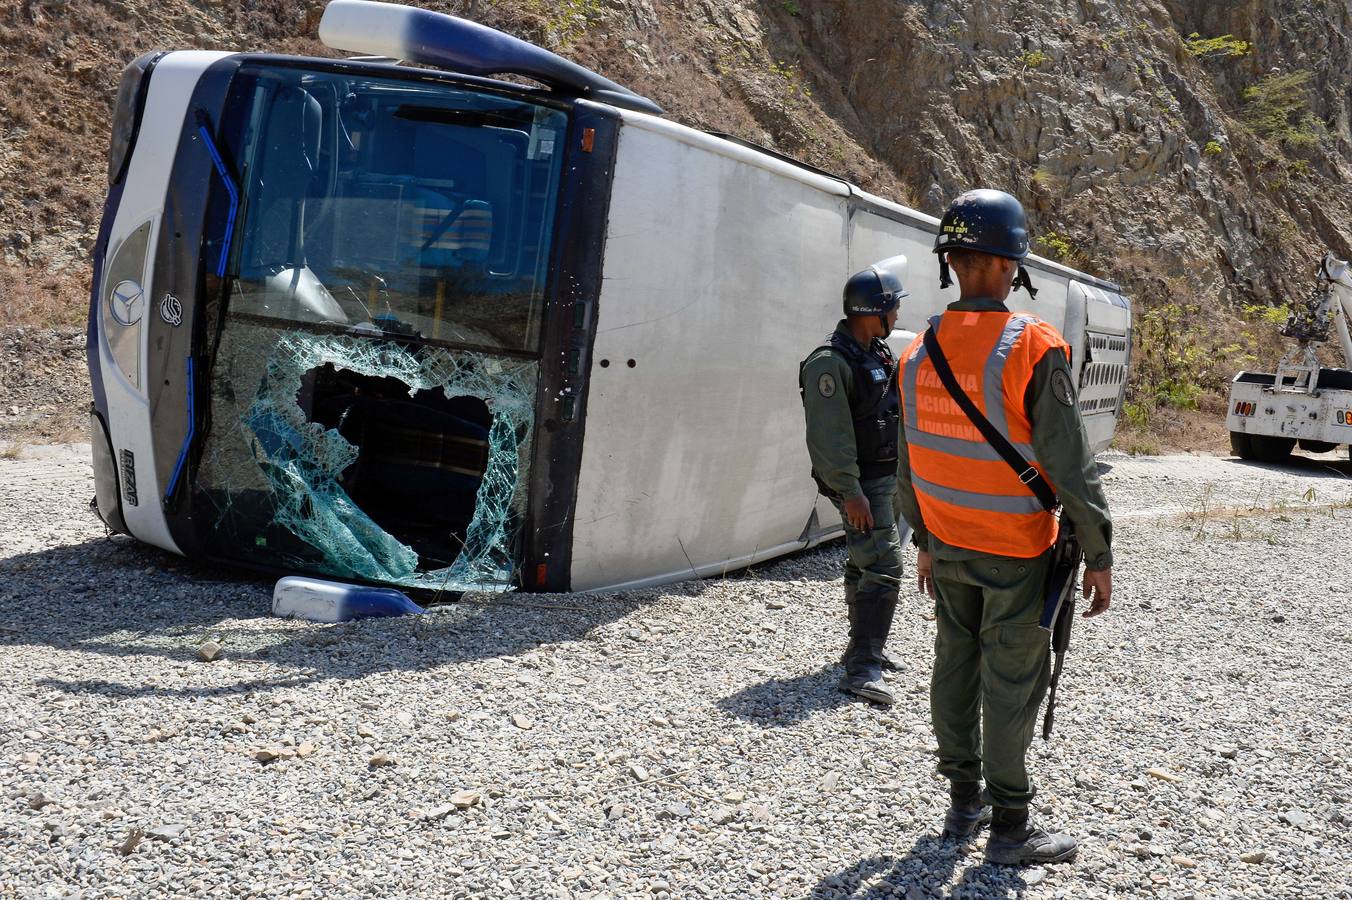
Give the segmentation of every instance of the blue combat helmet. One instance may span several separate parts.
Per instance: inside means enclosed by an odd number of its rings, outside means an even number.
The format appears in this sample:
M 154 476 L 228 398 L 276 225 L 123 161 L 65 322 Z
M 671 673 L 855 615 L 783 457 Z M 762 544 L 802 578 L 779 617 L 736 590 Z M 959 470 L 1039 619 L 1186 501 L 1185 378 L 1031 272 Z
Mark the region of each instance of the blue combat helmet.
M 907 263 L 904 254 L 880 261 L 853 275 L 847 280 L 843 292 L 843 309 L 846 316 L 860 316 L 875 315 L 884 317 L 898 306 L 901 299 L 909 295 L 903 284 Z
M 1003 191 L 988 189 L 976 189 L 964 193 L 955 199 L 942 218 L 933 252 L 939 255 L 941 289 L 951 286 L 947 255 L 955 249 L 985 253 L 1021 262 L 1013 288 L 1026 287 L 1032 297 L 1037 294 L 1022 263 L 1029 253 L 1029 237 L 1026 215 L 1021 203 L 1012 195 Z

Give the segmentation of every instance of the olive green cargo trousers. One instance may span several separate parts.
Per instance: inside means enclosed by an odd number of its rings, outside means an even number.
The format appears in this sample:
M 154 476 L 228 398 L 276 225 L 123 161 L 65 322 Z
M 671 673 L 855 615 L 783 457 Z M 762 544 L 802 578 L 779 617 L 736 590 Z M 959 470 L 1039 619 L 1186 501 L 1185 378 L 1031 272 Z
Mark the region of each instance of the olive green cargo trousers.
M 931 714 L 938 747 L 938 772 L 953 781 L 974 783 L 983 777 L 993 806 L 1026 809 L 1035 793 L 1024 759 L 1033 737 L 1037 715 L 1050 679 L 1049 633 L 1039 627 L 1051 552 L 1030 560 L 988 556 L 957 560 L 934 557 L 932 570 L 937 597 L 935 604 L 937 631 L 931 690 Z
M 844 520 L 847 555 L 844 578 L 847 597 L 878 592 L 889 592 L 894 600 L 900 587 L 903 570 L 901 539 L 898 525 L 897 480 L 895 476 L 860 481 L 861 490 L 868 499 L 875 526 L 871 531 L 857 531 L 845 517 L 842 502 L 836 498 L 832 501 Z

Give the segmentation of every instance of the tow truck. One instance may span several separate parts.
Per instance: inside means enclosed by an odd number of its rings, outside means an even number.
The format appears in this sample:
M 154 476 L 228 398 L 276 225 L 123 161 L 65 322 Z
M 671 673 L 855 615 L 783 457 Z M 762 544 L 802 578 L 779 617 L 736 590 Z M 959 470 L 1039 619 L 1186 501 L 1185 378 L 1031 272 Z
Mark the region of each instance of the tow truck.
M 1241 459 L 1275 463 L 1287 457 L 1297 445 L 1309 453 L 1327 453 L 1352 444 L 1352 370 L 1322 366 L 1314 347 L 1336 335 L 1346 365 L 1352 365 L 1352 339 L 1347 321 L 1352 312 L 1352 265 L 1328 251 L 1320 262 L 1315 288 L 1304 300 L 1295 301 L 1281 334 L 1296 341 L 1298 345 L 1285 354 L 1273 373 L 1240 371 L 1232 381 L 1229 396 L 1227 423 L 1233 453 Z

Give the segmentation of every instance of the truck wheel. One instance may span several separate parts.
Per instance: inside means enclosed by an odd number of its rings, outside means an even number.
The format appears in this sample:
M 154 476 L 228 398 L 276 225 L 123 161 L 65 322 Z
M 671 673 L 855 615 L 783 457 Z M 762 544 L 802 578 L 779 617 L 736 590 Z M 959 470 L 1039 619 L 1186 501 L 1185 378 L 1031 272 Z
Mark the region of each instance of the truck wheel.
M 1305 439 L 1301 439 L 1299 443 L 1300 448 L 1308 452 L 1318 454 L 1327 453 L 1333 451 L 1338 445 L 1334 443 Z
M 1251 440 L 1251 436 L 1246 432 L 1230 431 L 1230 444 L 1233 455 L 1246 460 L 1254 459 Z M 1352 459 L 1352 446 L 1350 446 L 1349 452 Z
M 1253 459 L 1257 461 L 1273 463 L 1282 461 L 1289 456 L 1296 443 L 1295 439 L 1251 434 L 1249 436 Z

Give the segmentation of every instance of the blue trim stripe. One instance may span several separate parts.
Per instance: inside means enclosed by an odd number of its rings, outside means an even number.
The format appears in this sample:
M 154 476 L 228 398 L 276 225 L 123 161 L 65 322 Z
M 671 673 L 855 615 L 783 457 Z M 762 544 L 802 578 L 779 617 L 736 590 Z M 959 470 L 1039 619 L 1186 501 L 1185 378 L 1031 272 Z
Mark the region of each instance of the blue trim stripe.
M 187 359 L 187 372 L 186 393 L 188 429 L 183 442 L 182 447 L 165 493 L 166 501 L 173 495 L 187 458 L 195 433 L 194 384 L 194 372 L 193 359 L 190 355 Z
M 199 132 L 230 197 L 230 204 L 226 226 L 216 272 L 217 277 L 223 277 L 226 269 L 239 201 L 238 191 L 208 130 L 204 124 L 199 124 Z

